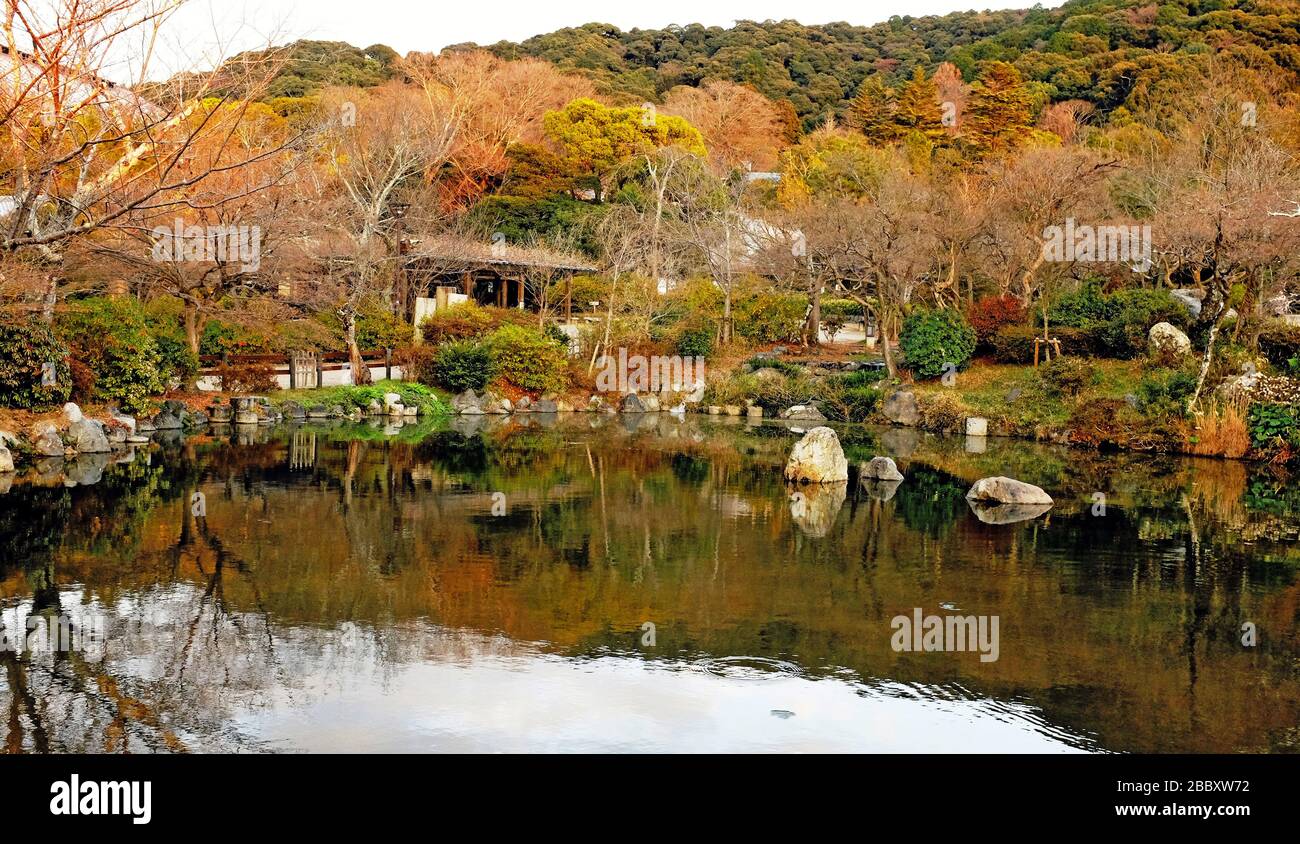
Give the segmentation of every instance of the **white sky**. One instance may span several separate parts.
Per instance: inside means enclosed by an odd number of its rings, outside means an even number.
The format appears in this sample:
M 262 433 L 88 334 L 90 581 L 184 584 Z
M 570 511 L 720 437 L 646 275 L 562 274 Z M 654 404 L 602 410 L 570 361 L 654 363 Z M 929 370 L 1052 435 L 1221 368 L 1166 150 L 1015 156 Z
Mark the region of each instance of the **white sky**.
M 729 26 L 736 20 L 795 19 L 807 25 L 839 21 L 868 26 L 900 13 L 921 16 L 974 8 L 1024 8 L 1033 5 L 1033 0 L 824 0 L 658 0 L 648 3 L 631 3 L 624 0 L 374 0 L 190 0 L 169 23 L 159 65 L 150 75 L 158 78 L 176 70 L 209 67 L 212 59 L 244 50 L 303 38 L 345 41 L 361 48 L 381 42 L 404 54 L 412 50 L 436 51 L 448 45 L 470 41 L 486 45 L 502 40 L 518 41 L 563 27 L 599 21 L 623 28 L 660 28 L 673 23 Z M 1042 0 L 1044 6 L 1058 6 L 1062 0 Z

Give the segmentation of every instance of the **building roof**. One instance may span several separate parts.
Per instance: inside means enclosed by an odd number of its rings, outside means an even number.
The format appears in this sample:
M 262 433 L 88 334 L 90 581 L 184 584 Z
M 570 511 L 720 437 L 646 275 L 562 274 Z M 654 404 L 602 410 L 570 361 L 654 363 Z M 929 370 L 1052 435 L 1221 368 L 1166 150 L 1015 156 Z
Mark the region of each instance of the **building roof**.
M 500 239 L 490 242 L 452 235 L 443 235 L 423 240 L 417 248 L 407 253 L 407 259 L 424 260 L 448 269 L 498 268 L 505 269 L 547 269 L 570 272 L 595 272 L 598 268 L 592 261 L 583 256 L 542 247 L 528 247 L 510 244 Z

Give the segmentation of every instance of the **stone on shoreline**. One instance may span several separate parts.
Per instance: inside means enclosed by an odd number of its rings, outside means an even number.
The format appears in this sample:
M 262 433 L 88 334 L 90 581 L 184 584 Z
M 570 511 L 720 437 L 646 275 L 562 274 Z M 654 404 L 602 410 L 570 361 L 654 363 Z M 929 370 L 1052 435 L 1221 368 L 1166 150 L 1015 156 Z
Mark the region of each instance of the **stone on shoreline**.
M 881 407 L 882 414 L 891 423 L 908 427 L 915 427 L 920 422 L 920 414 L 915 394 L 909 390 L 898 390 L 886 397 Z
M 44 420 L 33 425 L 30 438 L 36 455 L 42 457 L 63 457 L 65 453 L 65 447 L 57 429 L 53 424 Z
M 826 421 L 825 417 L 817 407 L 812 404 L 806 405 L 794 405 L 781 412 L 780 418 L 795 421 Z
M 80 454 L 103 453 L 112 450 L 101 422 L 83 417 L 70 425 L 68 432 L 69 445 Z
M 152 418 L 152 424 L 156 430 L 177 430 L 182 428 L 182 422 L 178 417 L 164 408 Z

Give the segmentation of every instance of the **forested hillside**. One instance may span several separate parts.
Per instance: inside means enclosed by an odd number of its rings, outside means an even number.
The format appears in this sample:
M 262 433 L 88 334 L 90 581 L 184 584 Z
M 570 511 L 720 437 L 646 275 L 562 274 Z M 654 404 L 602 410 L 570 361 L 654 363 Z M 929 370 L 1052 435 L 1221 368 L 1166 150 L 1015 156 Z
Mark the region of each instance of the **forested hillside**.
M 1230 54 L 1274 81 L 1280 91 L 1300 89 L 1300 5 L 1288 0 L 1173 0 L 1161 4 L 1142 0 L 1071 0 L 1058 9 L 959 12 L 943 16 L 897 17 L 868 27 L 839 23 L 806 26 L 795 21 L 743 21 L 730 28 L 690 25 L 624 32 L 608 24 L 592 23 L 535 36 L 521 43 L 500 42 L 487 48 L 502 58 L 536 57 L 591 78 L 601 95 L 626 102 L 660 101 L 671 88 L 721 79 L 749 85 L 770 98 L 789 102 L 805 130 L 831 114 L 844 116 L 869 76 L 893 88 L 911 78 L 917 66 L 931 74 L 944 61 L 954 65 L 968 84 L 979 76 L 981 62 L 996 60 L 1013 64 L 1033 90 L 1039 105 L 1070 100 L 1086 101 L 1105 117 L 1118 109 L 1159 122 L 1161 111 L 1205 71 L 1216 54 Z M 310 96 L 331 85 L 373 86 L 394 77 L 396 53 L 382 44 L 361 49 L 339 42 L 299 41 L 283 48 L 284 68 L 268 91 L 268 98 Z M 466 50 L 478 46 L 466 43 L 449 49 Z
M 1085 99 L 1105 112 L 1122 105 L 1144 108 L 1157 89 L 1188 77 L 1191 68 L 1205 63 L 1214 51 L 1230 52 L 1272 75 L 1280 86 L 1300 88 L 1300 6 L 1286 0 L 1177 0 L 1160 4 L 1141 0 L 1071 0 L 1060 8 L 958 13 L 921 18 L 897 17 L 869 27 L 840 23 L 810 26 L 793 21 L 741 22 L 731 29 L 696 25 L 624 32 L 598 22 L 536 36 L 518 44 L 502 42 L 489 48 L 503 57 L 534 56 L 593 77 L 602 93 L 654 100 L 675 86 L 719 78 L 749 84 L 770 98 L 789 100 L 806 126 L 831 112 L 842 114 L 866 77 L 879 73 L 889 85 L 909 79 L 918 65 L 931 73 L 942 61 L 956 64 L 966 82 L 975 80 L 981 60 L 1009 61 L 1049 100 Z

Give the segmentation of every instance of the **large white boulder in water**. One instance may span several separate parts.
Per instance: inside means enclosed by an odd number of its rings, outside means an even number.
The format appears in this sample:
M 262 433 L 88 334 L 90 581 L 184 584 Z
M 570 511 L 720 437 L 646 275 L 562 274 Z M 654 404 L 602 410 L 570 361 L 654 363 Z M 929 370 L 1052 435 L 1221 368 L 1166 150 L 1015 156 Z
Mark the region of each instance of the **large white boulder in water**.
M 822 483 L 846 482 L 848 478 L 848 463 L 837 436 L 832 429 L 822 426 L 808 431 L 794 447 L 783 474 L 787 480 L 799 482 Z
M 972 501 L 980 501 L 1001 504 L 1053 504 L 1053 499 L 1040 487 L 1010 478 L 998 476 L 979 479 L 967 493 L 966 498 Z

